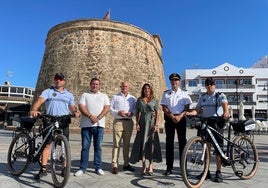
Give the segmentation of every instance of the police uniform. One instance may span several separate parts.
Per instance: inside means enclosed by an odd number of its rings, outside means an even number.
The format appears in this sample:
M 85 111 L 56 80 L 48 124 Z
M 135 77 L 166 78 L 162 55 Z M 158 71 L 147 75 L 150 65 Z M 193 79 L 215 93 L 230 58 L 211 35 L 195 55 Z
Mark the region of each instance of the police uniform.
M 178 138 L 179 144 L 179 153 L 180 157 L 181 157 L 184 147 L 186 144 L 186 119 L 183 117 L 178 123 L 174 123 L 171 118 L 164 114 L 165 123 L 166 141 L 166 158 L 167 172 L 171 172 L 173 168 L 174 156 L 174 144 L 175 130 L 176 130 Z M 185 106 L 191 104 L 192 102 L 190 97 L 187 93 L 186 91 L 182 91 L 179 87 L 176 92 L 172 90 L 168 90 L 164 91 L 161 102 L 159 103 L 163 106 L 166 106 L 173 115 L 178 115 L 184 111 Z
M 197 107 L 199 107 L 203 109 L 202 117 L 222 116 L 223 114 L 222 103 L 225 102 L 227 103 L 228 102 L 226 97 L 223 93 L 215 92 L 211 95 L 209 95 L 206 93 L 201 96 L 198 102 Z
M 197 105 L 197 108 L 202 108 L 202 116 L 205 117 L 213 117 L 222 116 L 223 114 L 222 102 L 223 103 L 227 103 L 227 97 L 222 93 L 216 92 L 216 91 L 211 95 L 206 94 L 208 93 L 203 94 L 200 98 Z M 216 122 L 210 121 L 209 120 L 208 124 L 222 134 L 223 134 L 223 129 L 225 122 L 224 118 L 222 121 L 217 122 L 217 124 L 214 123 Z M 216 135 L 218 134 L 213 134 L 221 147 L 223 146 L 223 139 L 218 136 Z

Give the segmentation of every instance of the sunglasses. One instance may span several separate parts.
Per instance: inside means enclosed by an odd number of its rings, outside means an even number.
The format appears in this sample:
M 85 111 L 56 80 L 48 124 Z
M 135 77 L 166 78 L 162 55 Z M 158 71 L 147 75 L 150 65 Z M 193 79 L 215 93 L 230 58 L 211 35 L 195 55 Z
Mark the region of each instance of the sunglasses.
M 63 81 L 65 79 L 58 77 L 57 77 L 53 80 L 55 81 L 60 80 L 58 81 Z
M 205 84 L 205 86 L 212 86 L 216 84 L 214 84 Z

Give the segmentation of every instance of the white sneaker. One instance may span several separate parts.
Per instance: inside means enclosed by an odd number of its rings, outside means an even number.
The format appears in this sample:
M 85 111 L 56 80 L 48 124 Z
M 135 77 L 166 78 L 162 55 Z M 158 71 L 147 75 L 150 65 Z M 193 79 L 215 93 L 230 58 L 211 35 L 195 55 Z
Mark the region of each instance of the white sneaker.
M 105 174 L 103 170 L 102 169 L 98 169 L 97 171 L 96 169 L 96 173 L 99 175 L 104 175 Z
M 79 170 L 73 175 L 77 177 L 83 175 L 81 174 L 85 174 L 84 173 L 81 169 Z

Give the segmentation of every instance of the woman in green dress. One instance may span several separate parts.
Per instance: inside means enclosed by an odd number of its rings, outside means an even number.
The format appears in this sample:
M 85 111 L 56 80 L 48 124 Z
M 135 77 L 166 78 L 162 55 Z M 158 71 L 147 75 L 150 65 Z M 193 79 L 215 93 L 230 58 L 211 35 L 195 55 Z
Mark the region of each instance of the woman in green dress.
M 158 100 L 154 96 L 153 90 L 150 84 L 147 83 L 143 85 L 141 92 L 141 96 L 137 99 L 136 108 L 136 123 L 137 121 L 136 127 L 137 133 L 134 141 L 130 158 L 130 163 L 136 163 L 142 160 L 142 175 L 146 175 L 146 158 L 149 162 L 148 169 L 148 175 L 153 175 L 153 162 L 162 162 L 162 157 L 158 131 L 157 118 L 158 120 Z

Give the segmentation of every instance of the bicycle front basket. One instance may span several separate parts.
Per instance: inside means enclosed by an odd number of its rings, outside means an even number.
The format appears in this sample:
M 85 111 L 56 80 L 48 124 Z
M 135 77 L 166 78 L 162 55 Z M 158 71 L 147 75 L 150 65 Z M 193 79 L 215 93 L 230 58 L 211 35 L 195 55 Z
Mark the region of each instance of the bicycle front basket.
M 23 128 L 28 129 L 30 131 L 34 125 L 35 122 L 33 118 L 27 117 L 21 117 L 20 120 L 20 127 Z

